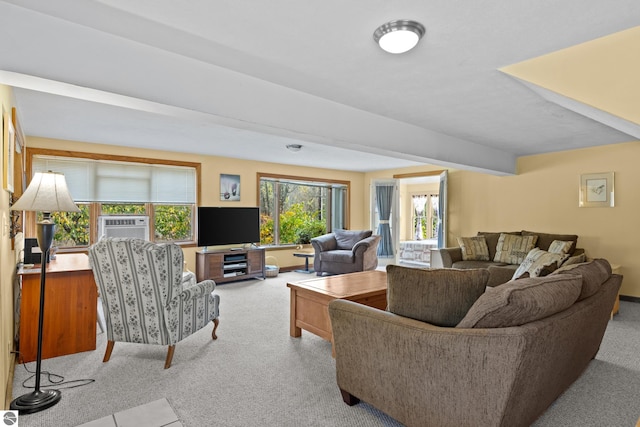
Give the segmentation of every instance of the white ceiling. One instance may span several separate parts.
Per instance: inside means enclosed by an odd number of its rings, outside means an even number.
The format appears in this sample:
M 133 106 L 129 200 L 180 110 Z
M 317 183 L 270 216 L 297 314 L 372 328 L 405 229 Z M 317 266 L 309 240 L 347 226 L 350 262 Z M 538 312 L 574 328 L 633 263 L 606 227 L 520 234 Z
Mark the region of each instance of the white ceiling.
M 23 130 L 27 135 L 358 171 L 379 170 L 427 163 L 504 174 L 514 173 L 517 156 L 623 142 L 636 138 L 547 100 L 498 69 L 505 66 L 636 26 L 640 15 L 639 0 L 504 0 L 500 1 L 364 0 L 308 2 L 289 0 L 256 1 L 166 0 L 0 0 L 0 83 L 13 86 Z M 415 19 L 427 27 L 426 35 L 414 50 L 402 55 L 385 54 L 371 39 L 376 27 L 392 19 Z M 284 145 L 298 142 L 305 147 L 298 153 L 289 152 Z

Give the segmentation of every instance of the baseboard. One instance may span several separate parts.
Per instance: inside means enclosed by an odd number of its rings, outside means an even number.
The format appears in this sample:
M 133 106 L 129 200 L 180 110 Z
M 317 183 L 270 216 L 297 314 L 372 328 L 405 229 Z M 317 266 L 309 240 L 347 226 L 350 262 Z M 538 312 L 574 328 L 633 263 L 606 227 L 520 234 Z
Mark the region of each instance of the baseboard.
M 304 263 L 303 265 L 293 266 L 284 267 L 280 267 L 280 268 L 279 272 L 283 273 L 287 272 L 291 272 L 297 270 L 302 270 L 305 268 Z M 309 267 L 312 268 L 312 266 Z
M 6 388 L 5 393 L 5 399 L 4 406 L 5 410 L 9 410 L 12 401 L 13 391 L 13 385 L 14 375 L 17 358 L 17 353 L 11 353 L 10 361 L 9 370 Z
M 640 303 L 640 297 L 636 297 L 630 296 L 620 295 L 620 300 L 625 301 L 637 303 Z

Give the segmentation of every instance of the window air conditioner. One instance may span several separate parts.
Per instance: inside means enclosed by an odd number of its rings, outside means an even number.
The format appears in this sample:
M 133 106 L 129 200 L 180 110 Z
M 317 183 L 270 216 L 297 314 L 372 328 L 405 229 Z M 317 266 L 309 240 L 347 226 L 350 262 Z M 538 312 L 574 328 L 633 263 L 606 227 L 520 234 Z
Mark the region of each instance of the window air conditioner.
M 116 237 L 137 238 L 147 240 L 149 240 L 149 216 L 131 216 L 111 215 L 99 216 L 98 233 L 98 239 L 102 239 L 104 237 Z

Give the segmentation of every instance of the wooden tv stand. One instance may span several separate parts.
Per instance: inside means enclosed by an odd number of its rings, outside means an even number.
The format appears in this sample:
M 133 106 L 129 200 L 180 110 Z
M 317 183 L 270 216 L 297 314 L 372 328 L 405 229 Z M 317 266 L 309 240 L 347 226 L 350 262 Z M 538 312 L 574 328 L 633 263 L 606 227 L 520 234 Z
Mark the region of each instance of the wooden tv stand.
M 196 251 L 196 278 L 198 282 L 208 279 L 212 279 L 217 283 L 222 283 L 253 278 L 265 278 L 265 250 L 262 248 L 253 248 L 255 249 L 221 250 Z

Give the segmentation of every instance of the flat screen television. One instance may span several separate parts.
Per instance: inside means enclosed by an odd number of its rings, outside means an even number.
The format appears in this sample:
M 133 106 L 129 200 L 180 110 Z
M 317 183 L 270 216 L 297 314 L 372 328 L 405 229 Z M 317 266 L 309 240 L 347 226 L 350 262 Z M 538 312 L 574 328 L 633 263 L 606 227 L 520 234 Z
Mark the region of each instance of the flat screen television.
M 197 207 L 197 245 L 200 247 L 226 245 L 260 243 L 260 216 L 258 207 Z

